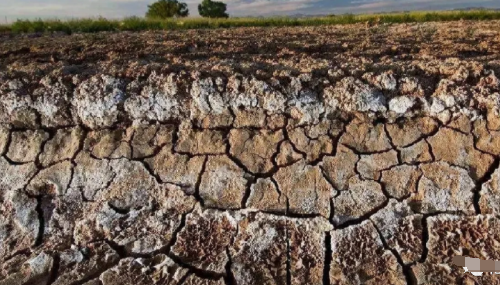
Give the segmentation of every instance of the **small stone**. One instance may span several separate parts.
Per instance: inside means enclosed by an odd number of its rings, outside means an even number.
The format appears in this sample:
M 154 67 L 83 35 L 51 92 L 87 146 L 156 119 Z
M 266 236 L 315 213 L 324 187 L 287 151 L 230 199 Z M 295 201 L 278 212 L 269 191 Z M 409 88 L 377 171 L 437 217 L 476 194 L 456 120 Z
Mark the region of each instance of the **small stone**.
M 423 139 L 418 142 L 414 144 L 404 148 L 400 148 L 400 154 L 402 162 L 407 164 L 424 163 L 432 161 L 432 155 L 430 151 L 430 147 L 426 140 Z
M 16 131 L 12 132 L 11 137 L 11 142 L 6 156 L 10 159 L 15 162 L 22 163 L 31 162 L 35 161 L 38 155 L 41 151 L 42 144 L 49 138 L 49 134 L 43 131 L 37 130 L 35 131 L 29 130 L 25 131 Z
M 359 160 L 359 156 L 352 151 L 348 148 L 342 145 L 338 145 L 336 155 L 332 157 L 327 155 L 323 160 L 323 164 L 322 168 L 324 171 L 325 175 L 333 186 L 338 190 L 346 190 L 348 185 L 349 178 L 356 176 L 356 165 Z
M 206 169 L 202 176 L 199 192 L 205 206 L 224 209 L 239 209 L 242 205 L 243 198 L 245 194 L 248 182 L 246 178 L 247 174 L 225 155 L 219 156 L 209 156 L 206 165 Z
M 349 181 L 348 190 L 345 191 L 341 191 L 339 196 L 335 197 L 334 202 L 334 214 L 333 221 L 337 226 L 349 221 L 358 219 L 369 213 L 384 203 L 387 199 L 384 194 L 381 186 L 378 182 L 370 180 L 362 180 L 357 177 L 352 177 Z
M 355 149 L 359 152 L 364 153 L 379 152 L 383 151 L 390 150 L 392 147 L 384 129 L 384 125 L 380 124 L 372 125 L 373 124 L 357 121 L 356 120 L 347 125 L 346 132 L 341 138 L 339 142 Z
M 216 154 L 224 154 L 226 150 L 226 146 L 223 132 L 216 130 L 205 130 L 181 129 L 179 132 L 179 139 L 175 148 L 176 152 L 187 153 L 192 155 L 209 154 L 215 155 Z
M 467 214 L 472 214 L 475 212 L 473 204 L 473 200 L 475 184 L 474 181 L 464 169 L 450 165 L 444 162 L 433 162 L 435 163 L 425 164 L 420 166 L 423 175 L 419 181 L 417 193 L 412 195 L 409 202 L 413 210 L 420 213 L 450 212 L 457 211 Z
M 423 250 L 422 241 L 423 237 L 422 222 L 423 215 L 415 214 L 405 202 L 401 202 L 401 203 L 394 199 L 390 199 L 388 205 L 370 217 L 370 218 L 380 232 L 390 248 L 396 251 L 406 265 L 420 260 Z
M 164 146 L 158 154 L 151 158 L 145 159 L 145 161 L 154 172 L 155 175 L 158 175 L 161 180 L 166 183 L 170 183 L 181 186 L 188 193 L 194 193 L 195 191 L 196 183 L 200 175 L 205 159 L 203 156 L 198 156 L 190 158 L 188 155 L 184 155 L 171 152 L 170 147 Z
M 295 214 L 319 214 L 327 218 L 330 216 L 330 200 L 334 195 L 336 191 L 331 187 L 323 176 L 321 170 L 318 166 L 307 165 L 303 160 L 290 166 L 281 168 L 278 171 L 274 176 L 282 195 L 285 195 L 288 201 L 289 208 L 289 212 Z
M 417 193 L 417 184 L 422 174 L 420 170 L 416 166 L 406 165 L 400 165 L 387 170 L 382 171 L 381 183 L 384 185 L 387 192 L 391 197 L 398 199 L 402 199 L 408 197 L 413 193 Z
M 56 135 L 45 144 L 44 149 L 40 156 L 40 161 L 44 167 L 54 163 L 73 158 L 80 147 L 81 138 L 84 134 L 83 130 L 79 126 L 74 128 L 62 129 L 57 130 Z
M 331 234 L 332 259 L 330 270 L 330 284 L 387 284 L 402 285 L 407 283 L 401 267 L 396 258 L 390 251 L 385 249 L 376 229 L 370 221 L 365 221 L 360 224 L 351 226 L 344 229 L 332 231 Z
M 275 160 L 276 164 L 280 167 L 287 166 L 292 164 L 302 159 L 303 157 L 301 154 L 295 151 L 292 145 L 289 141 L 285 141 L 280 144 L 279 148 L 279 152 Z
M 481 211 L 481 213 L 498 215 L 500 212 L 500 168 L 497 168 L 491 176 L 490 180 L 483 184 L 480 193 L 480 197 L 479 204 Z
M 428 139 L 429 142 L 436 160 L 444 161 L 454 165 L 462 167 L 468 170 L 474 180 L 482 179 L 494 161 L 494 159 L 491 155 L 480 152 L 474 148 L 474 139 L 472 135 L 467 135 L 448 128 L 441 128 L 436 135 Z
M 251 187 L 251 191 L 247 202 L 246 207 L 250 209 L 255 209 L 260 211 L 281 213 L 285 213 L 287 208 L 286 203 L 286 197 L 283 197 L 272 180 L 268 178 L 264 179 L 260 178 Z
M 391 150 L 386 152 L 367 155 L 361 155 L 361 157 L 357 164 L 357 169 L 360 174 L 364 179 L 368 179 L 379 180 L 382 170 L 386 170 L 398 164 L 397 151 Z
M 389 124 L 386 125 L 387 131 L 393 142 L 397 147 L 406 147 L 416 142 L 422 138 L 431 134 L 437 130 L 438 126 L 435 120 L 431 118 L 427 117 L 418 117 L 420 118 L 408 119 L 399 123 Z
M 264 130 L 257 131 L 246 129 L 232 129 L 229 136 L 230 150 L 231 155 L 238 159 L 251 173 L 269 173 L 273 168 L 272 157 L 278 150 L 278 145 L 284 138 L 283 131 L 279 130 L 275 132 Z
M 227 254 L 227 250 L 237 232 L 237 221 L 226 212 L 221 212 L 211 209 L 202 211 L 198 206 L 193 212 L 187 215 L 186 224 L 177 235 L 177 239 L 172 248 L 172 253 L 184 262 L 199 269 L 221 274 L 225 272 L 226 265 L 229 261 Z

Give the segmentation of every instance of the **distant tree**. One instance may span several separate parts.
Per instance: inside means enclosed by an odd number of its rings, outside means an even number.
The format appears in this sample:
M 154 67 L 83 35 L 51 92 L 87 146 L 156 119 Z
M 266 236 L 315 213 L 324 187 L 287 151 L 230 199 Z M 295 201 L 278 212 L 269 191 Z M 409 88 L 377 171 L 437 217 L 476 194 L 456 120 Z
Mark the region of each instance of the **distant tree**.
M 203 0 L 203 1 L 198 7 L 199 14 L 203 17 L 214 18 L 228 18 L 229 16 L 226 12 L 227 5 L 225 3 L 216 1 L 208 0 Z
M 176 0 L 158 0 L 158 1 L 148 6 L 148 10 L 146 14 L 146 18 L 156 18 L 163 19 L 175 17 L 185 17 L 189 15 L 189 11 L 186 3 L 181 3 Z

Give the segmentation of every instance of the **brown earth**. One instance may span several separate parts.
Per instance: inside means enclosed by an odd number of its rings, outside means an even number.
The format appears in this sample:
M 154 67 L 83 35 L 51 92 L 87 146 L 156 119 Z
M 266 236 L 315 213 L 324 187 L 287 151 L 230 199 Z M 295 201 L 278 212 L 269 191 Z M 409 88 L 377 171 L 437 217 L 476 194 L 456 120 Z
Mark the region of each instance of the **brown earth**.
M 239 284 L 500 284 L 495 274 L 476 278 L 451 262 L 455 255 L 500 261 L 500 167 L 500 22 L 463 22 L 366 26 L 362 25 L 288 28 L 257 28 L 130 33 L 0 36 L 0 285 L 17 284 Z

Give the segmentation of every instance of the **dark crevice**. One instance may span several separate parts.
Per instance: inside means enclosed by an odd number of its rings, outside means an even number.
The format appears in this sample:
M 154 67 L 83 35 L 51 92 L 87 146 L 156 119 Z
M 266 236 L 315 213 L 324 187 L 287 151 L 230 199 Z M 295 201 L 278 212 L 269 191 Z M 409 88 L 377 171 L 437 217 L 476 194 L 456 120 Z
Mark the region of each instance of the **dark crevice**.
M 198 176 L 195 186 L 194 193 L 193 193 L 196 200 L 199 202 L 202 207 L 204 206 L 204 202 L 200 194 L 200 187 L 203 175 L 206 171 L 206 167 L 208 160 L 208 156 L 206 156 L 202 164 L 202 167 Z
M 484 176 L 475 182 L 475 186 L 473 190 L 473 203 L 475 210 L 476 214 L 481 214 L 480 201 L 481 195 L 481 191 L 483 184 L 491 180 L 492 176 L 497 169 L 499 169 L 500 165 L 500 158 L 496 156 L 494 161 L 490 166 Z
M 292 262 L 291 257 L 291 253 L 290 238 L 291 238 L 289 234 L 288 228 L 287 226 L 285 230 L 286 242 L 287 253 L 286 270 L 286 283 L 287 285 L 291 285 L 292 284 L 292 280 L 291 263 Z
M 426 261 L 428 254 L 428 250 L 427 243 L 429 239 L 429 232 L 427 220 L 427 217 L 423 216 L 421 220 L 422 226 L 422 253 L 421 257 L 419 261 L 420 262 L 422 263 Z
M 371 219 L 369 218 L 380 210 L 384 208 L 388 205 L 389 199 L 386 199 L 380 206 L 376 207 L 367 213 L 358 218 L 354 219 L 335 225 L 336 226 L 335 228 L 336 230 L 340 229 L 344 229 L 351 226 L 358 225 L 365 221 Z
M 59 253 L 55 252 L 53 256 L 53 265 L 50 272 L 47 284 L 49 285 L 54 283 L 57 279 L 60 265 L 60 257 Z
M 323 271 L 323 285 L 330 285 L 330 270 L 331 264 L 333 257 L 333 252 L 331 246 L 331 236 L 330 232 L 326 232 L 325 235 L 325 257 Z
M 39 223 L 39 227 L 36 239 L 35 240 L 34 246 L 37 247 L 41 245 L 42 245 L 44 236 L 45 228 L 45 222 L 44 215 L 42 207 L 42 196 L 36 196 L 35 198 L 37 202 L 36 208 L 35 209 L 38 215 Z
M 390 251 L 396 259 L 399 264 L 402 268 L 402 271 L 405 277 L 407 285 L 417 285 L 417 280 L 411 268 L 411 265 L 406 265 L 397 251 L 389 246 L 383 235 L 374 222 L 373 224 L 385 249 Z
M 205 279 L 214 280 L 219 280 L 222 278 L 224 278 L 224 274 L 219 273 L 200 269 L 196 267 L 189 264 L 185 263 L 182 259 L 170 252 L 169 254 L 168 252 L 168 257 L 173 260 L 176 264 L 183 268 L 189 269 L 190 272 L 198 277 Z

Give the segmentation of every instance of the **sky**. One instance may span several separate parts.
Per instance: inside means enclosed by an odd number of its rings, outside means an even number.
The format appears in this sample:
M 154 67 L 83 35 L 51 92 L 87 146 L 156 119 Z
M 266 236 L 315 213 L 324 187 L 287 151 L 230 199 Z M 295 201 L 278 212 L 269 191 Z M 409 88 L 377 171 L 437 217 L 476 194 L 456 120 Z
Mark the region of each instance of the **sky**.
M 308 15 L 381 12 L 412 10 L 443 10 L 473 7 L 500 8 L 500 0 L 222 0 L 227 4 L 229 16 L 270 16 L 304 14 Z M 19 18 L 61 18 L 59 19 L 86 17 L 95 17 L 102 16 L 108 18 L 120 18 L 130 16 L 144 16 L 147 6 L 156 0 L 0 0 L 0 23 L 13 21 Z M 188 4 L 191 16 L 198 16 L 197 5 L 203 0 L 179 0 Z

